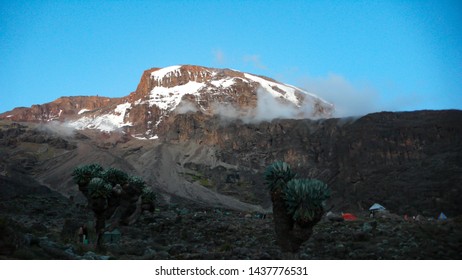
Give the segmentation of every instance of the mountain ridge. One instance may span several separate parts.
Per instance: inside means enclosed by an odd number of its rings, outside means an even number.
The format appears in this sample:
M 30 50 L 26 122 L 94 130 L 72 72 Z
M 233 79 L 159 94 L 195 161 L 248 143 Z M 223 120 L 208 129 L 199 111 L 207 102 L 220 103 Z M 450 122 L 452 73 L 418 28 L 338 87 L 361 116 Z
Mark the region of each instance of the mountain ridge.
M 33 106 L 29 108 L 22 107 L 0 114 L 0 119 L 8 119 L 14 121 L 31 121 L 35 122 L 66 121 L 71 126 L 77 129 L 97 129 L 108 132 L 121 129 L 135 137 L 155 139 L 163 130 L 171 115 L 194 111 L 199 111 L 209 116 L 221 114 L 226 117 L 254 119 L 258 119 L 261 111 L 258 106 L 271 106 L 275 108 L 271 113 L 275 113 L 279 110 L 284 113 L 273 117 L 292 118 L 322 118 L 331 117 L 334 109 L 333 105 L 312 94 L 293 86 L 278 82 L 270 78 L 229 69 L 210 68 L 201 66 L 189 65 L 177 65 L 163 68 L 152 68 L 145 70 L 135 91 L 124 97 L 118 98 L 113 98 L 94 96 L 61 97 L 52 102 Z

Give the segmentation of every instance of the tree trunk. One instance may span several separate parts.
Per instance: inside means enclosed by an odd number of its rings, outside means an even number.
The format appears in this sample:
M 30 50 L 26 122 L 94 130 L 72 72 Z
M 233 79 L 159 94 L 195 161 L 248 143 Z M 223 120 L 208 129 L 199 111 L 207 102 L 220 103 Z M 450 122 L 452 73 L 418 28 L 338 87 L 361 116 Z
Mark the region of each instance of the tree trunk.
M 273 217 L 276 235 L 276 239 L 278 244 L 284 252 L 291 252 L 293 251 L 290 238 L 290 233 L 294 225 L 292 218 L 287 213 L 287 211 L 283 197 L 282 191 L 277 191 L 272 193 Z
M 105 228 L 105 216 L 103 215 L 101 215 L 96 217 L 96 223 L 95 228 L 97 236 L 96 243 L 96 247 L 97 251 L 101 251 L 103 247 L 103 236 Z
M 82 192 L 83 195 L 88 198 L 88 184 L 78 184 L 79 191 Z
M 97 234 L 96 246 L 97 250 L 101 250 L 103 246 L 103 233 L 104 235 L 106 216 L 107 202 L 106 198 L 92 198 L 91 203 L 92 209 L 95 214 L 96 221 L 95 226 L 96 236 Z
M 283 252 L 293 254 L 286 254 L 286 256 L 292 256 L 291 259 L 295 258 L 295 254 L 300 248 L 300 246 L 310 238 L 313 232 L 314 225 L 318 223 L 321 218 L 316 216 L 314 220 L 301 223 L 295 223 L 291 216 L 287 213 L 287 209 L 283 197 L 282 191 L 276 191 L 271 194 L 273 206 L 273 216 L 277 242 Z

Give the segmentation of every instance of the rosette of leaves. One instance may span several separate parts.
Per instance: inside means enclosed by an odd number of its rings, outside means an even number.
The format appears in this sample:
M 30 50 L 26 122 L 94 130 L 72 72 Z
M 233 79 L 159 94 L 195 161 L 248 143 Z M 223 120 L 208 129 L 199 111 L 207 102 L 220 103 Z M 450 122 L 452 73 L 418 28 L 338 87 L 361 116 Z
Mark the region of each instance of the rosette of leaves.
M 128 182 L 129 178 L 129 175 L 123 171 L 112 167 L 107 169 L 102 173 L 102 179 L 114 186 L 118 184 L 123 185 Z
M 140 190 L 140 191 L 146 188 L 146 183 L 139 177 L 135 176 L 131 176 L 128 178 L 128 182 L 130 186 Z
M 142 202 L 145 203 L 154 203 L 157 197 L 155 193 L 153 191 L 146 187 L 147 188 L 143 188 L 141 196 L 142 198 Z
M 284 197 L 287 210 L 289 215 L 291 215 L 293 220 L 299 224 L 303 225 L 305 223 L 316 222 L 320 219 L 324 212 L 324 201 L 330 197 L 330 190 L 324 182 L 316 179 L 293 179 L 288 182 L 287 186 L 284 190 Z
M 83 186 L 88 185 L 93 178 L 97 177 L 101 177 L 101 174 L 104 170 L 102 166 L 98 164 L 88 164 L 90 165 L 85 165 L 76 167 L 73 171 L 72 175 L 74 180 L 79 186 Z
M 272 193 L 281 190 L 285 187 L 288 182 L 296 177 L 296 173 L 292 171 L 290 165 L 286 163 L 281 161 L 277 161 L 267 167 L 264 174 L 265 181 L 269 188 Z
M 96 177 L 98 178 L 92 178 L 88 186 L 88 193 L 91 198 L 106 198 L 110 197 L 112 190 L 112 185 L 107 182 L 104 179 Z

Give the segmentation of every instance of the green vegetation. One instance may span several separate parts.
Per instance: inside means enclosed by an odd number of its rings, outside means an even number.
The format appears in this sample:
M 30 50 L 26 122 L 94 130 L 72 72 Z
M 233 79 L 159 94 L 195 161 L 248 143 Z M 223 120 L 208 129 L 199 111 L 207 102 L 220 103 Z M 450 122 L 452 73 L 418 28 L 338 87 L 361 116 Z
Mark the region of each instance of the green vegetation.
M 268 166 L 264 174 L 265 179 L 268 186 L 271 192 L 275 192 L 284 188 L 288 182 L 296 177 L 296 173 L 292 172 L 290 165 L 282 161 L 278 161 Z
M 325 183 L 316 179 L 292 179 L 287 184 L 287 186 L 284 190 L 284 197 L 288 213 L 291 215 L 293 220 L 300 224 L 313 220 L 318 216 L 323 215 L 324 203 L 330 196 L 330 191 Z
M 128 179 L 128 184 L 131 186 L 136 188 L 141 191 L 147 187 L 145 182 L 139 177 L 135 176 L 129 176 Z
M 195 173 L 185 172 L 187 173 L 182 173 L 183 176 L 187 176 L 188 177 L 187 180 L 192 183 L 197 182 L 201 185 L 207 188 L 212 188 L 214 187 L 213 182 L 200 173 Z
M 156 201 L 157 197 L 155 193 L 151 190 L 147 188 L 144 188 L 141 196 L 142 198 L 142 202 L 145 203 L 154 203 Z
M 112 185 L 106 181 L 101 178 L 92 178 L 88 185 L 88 194 L 93 198 L 100 198 L 98 197 L 105 198 L 109 198 L 111 195 L 112 189 Z
M 102 172 L 105 170 L 98 164 L 90 164 L 88 165 L 80 166 L 74 169 L 74 170 L 72 174 L 75 183 L 79 185 L 79 187 L 88 185 L 92 178 L 100 177 Z
M 104 180 L 112 185 L 121 184 L 121 185 L 127 183 L 129 179 L 129 176 L 124 172 L 115 168 L 110 167 L 112 168 L 109 168 L 103 172 L 102 173 L 102 177 Z
M 312 233 L 312 229 L 320 220 L 324 212 L 324 203 L 330 196 L 330 191 L 326 184 L 316 179 L 296 179 L 297 175 L 291 169 L 290 165 L 284 162 L 278 161 L 268 166 L 264 174 L 266 183 L 270 190 L 273 204 L 273 211 L 276 235 L 279 246 L 286 252 L 294 252 L 298 251 L 302 243 L 309 239 Z
M 104 232 L 106 219 L 112 216 L 119 207 L 123 214 L 121 218 L 125 222 L 133 214 L 136 207 L 136 202 L 141 197 L 144 209 L 151 211 L 155 210 L 154 204 L 156 199 L 155 193 L 147 187 L 146 183 L 141 178 L 129 175 L 123 171 L 111 167 L 105 170 L 100 164 L 90 164 L 81 166 L 75 168 L 72 174 L 74 180 L 78 185 L 81 192 L 86 196 L 91 207 L 96 216 L 95 230 L 97 237 L 97 244 L 98 248 L 102 248 L 102 236 Z

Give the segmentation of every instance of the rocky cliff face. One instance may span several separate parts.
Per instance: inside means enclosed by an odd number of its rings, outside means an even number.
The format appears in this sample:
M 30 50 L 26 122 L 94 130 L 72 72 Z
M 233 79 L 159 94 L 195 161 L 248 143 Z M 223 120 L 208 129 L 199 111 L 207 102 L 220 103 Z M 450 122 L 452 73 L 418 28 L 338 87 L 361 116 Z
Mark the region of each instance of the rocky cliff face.
M 0 114 L 0 119 L 5 119 L 14 121 L 37 122 L 47 122 L 55 120 L 64 120 L 67 118 L 81 114 L 87 111 L 100 110 L 118 103 L 121 99 L 117 98 L 112 98 L 93 96 L 75 96 L 71 97 L 61 97 L 52 102 L 40 105 L 34 105 L 30 108 L 22 107 L 16 108 L 11 111 Z
M 462 112 L 458 111 L 421 111 L 404 113 L 381 113 L 371 114 L 358 119 L 298 120 L 280 120 L 255 124 L 247 124 L 236 122 L 225 125 L 218 120 L 203 121 L 201 114 L 177 116 L 175 122 L 167 135 L 166 142 L 183 143 L 194 141 L 202 145 L 219 146 L 216 160 L 238 167 L 238 171 L 232 168 L 211 172 L 209 166 L 194 165 L 195 169 L 214 178 L 217 187 L 223 189 L 229 189 L 233 184 L 252 185 L 255 197 L 267 197 L 266 189 L 262 188 L 262 173 L 267 165 L 276 160 L 283 160 L 291 164 L 301 176 L 315 177 L 328 182 L 334 191 L 332 203 L 336 209 L 347 211 L 354 209 L 366 209 L 375 202 L 379 202 L 395 212 L 432 215 L 443 210 L 456 215 L 462 211 L 457 201 L 462 197 L 462 189 L 459 183 L 462 179 Z
M 270 122 L 252 123 L 224 120 L 218 116 L 210 117 L 200 112 L 176 115 L 168 124 L 165 135 L 156 141 L 136 140 L 123 134 L 119 136 L 95 133 L 89 130 L 62 138 L 55 135 L 47 135 L 43 129 L 25 129 L 21 126 L 7 125 L 0 132 L 0 152 L 6 161 L 2 161 L 3 177 L 13 162 L 43 184 L 68 195 L 77 195 L 76 187 L 71 178 L 72 169 L 81 164 L 96 162 L 106 166 L 112 166 L 143 177 L 151 186 L 168 197 L 182 197 L 203 205 L 215 205 L 238 209 L 267 209 L 271 206 L 268 191 L 263 182 L 263 173 L 267 165 L 277 160 L 283 160 L 291 164 L 300 176 L 317 178 L 327 182 L 334 192 L 329 204 L 337 211 L 350 211 L 365 210 L 376 201 L 395 213 L 412 215 L 419 214 L 434 217 L 442 211 L 451 216 L 460 215 L 462 209 L 459 201 L 462 197 L 462 189 L 459 183 L 462 179 L 462 111 L 449 111 L 425 111 L 401 113 L 375 113 L 356 119 L 299 120 L 274 120 Z M 10 181 L 15 179 L 8 175 Z
M 298 88 L 275 81 L 269 78 L 227 69 L 217 69 L 198 66 L 183 65 L 163 68 L 153 68 L 145 71 L 135 92 L 122 98 L 84 97 L 64 97 L 43 105 L 35 105 L 30 108 L 17 108 L 12 111 L 0 114 L 0 119 L 7 119 L 15 121 L 40 121 L 45 122 L 53 120 L 67 121 L 68 125 L 78 129 L 98 129 L 104 131 L 122 130 L 136 137 L 149 139 L 156 138 L 165 134 L 169 122 L 175 115 L 190 112 L 201 112 L 208 116 L 220 115 L 230 118 L 241 118 L 250 121 L 263 118 L 270 119 L 274 117 L 307 118 L 330 117 L 333 111 L 333 106 L 319 98 Z M 280 106 L 284 115 L 269 116 L 263 107 L 268 105 L 268 101 L 273 106 Z

